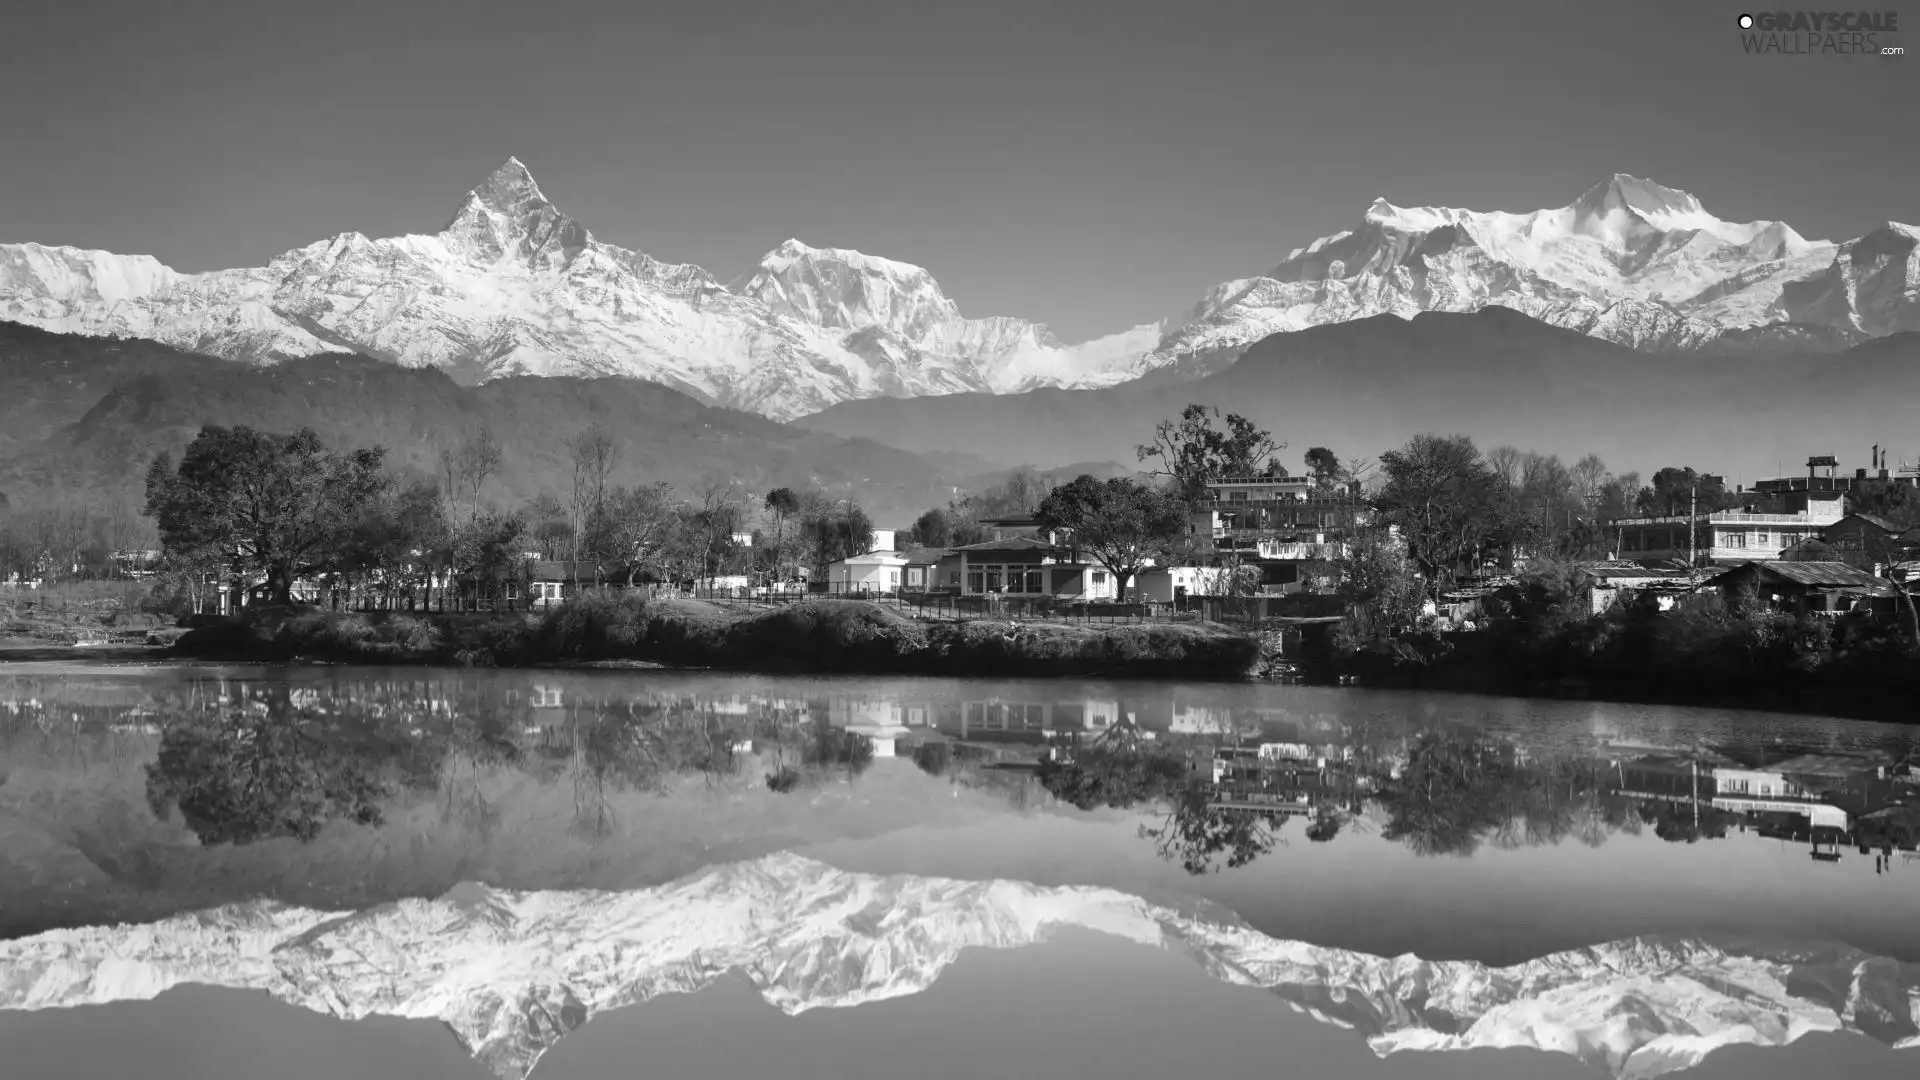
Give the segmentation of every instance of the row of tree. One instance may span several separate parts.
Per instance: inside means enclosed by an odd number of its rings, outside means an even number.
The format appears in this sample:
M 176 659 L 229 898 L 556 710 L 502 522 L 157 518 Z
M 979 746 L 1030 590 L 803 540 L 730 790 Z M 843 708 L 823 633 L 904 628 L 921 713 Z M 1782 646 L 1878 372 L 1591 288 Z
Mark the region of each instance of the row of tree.
M 148 468 L 144 511 L 156 528 L 168 574 L 187 590 L 230 577 L 262 582 L 269 601 L 286 602 L 297 581 L 329 580 L 357 595 L 432 602 L 435 587 L 495 596 L 524 573 L 528 554 L 571 562 L 580 577 L 630 583 L 642 578 L 688 582 L 747 572 L 785 580 L 799 566 L 869 549 L 873 527 L 858 504 L 783 487 L 756 500 L 728 478 L 712 477 L 684 497 L 665 484 L 621 485 L 612 480 L 620 464 L 620 443 L 609 430 L 595 425 L 569 441 L 574 480 L 565 498 L 548 492 L 517 508 L 500 507 L 487 497 L 502 464 L 500 447 L 485 428 L 442 453 L 438 477 L 392 472 L 380 447 L 339 451 L 325 446 L 311 429 L 283 435 L 243 427 L 202 429 L 177 464 L 164 454 Z

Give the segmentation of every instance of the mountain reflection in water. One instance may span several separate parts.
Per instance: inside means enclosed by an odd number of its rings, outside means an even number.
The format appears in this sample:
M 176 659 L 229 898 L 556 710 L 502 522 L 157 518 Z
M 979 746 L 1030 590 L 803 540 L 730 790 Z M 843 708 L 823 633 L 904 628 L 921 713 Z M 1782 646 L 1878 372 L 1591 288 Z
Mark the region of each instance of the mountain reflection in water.
M 0 935 L 120 918 L 152 918 L 198 904 L 264 896 L 334 908 L 439 892 L 468 877 L 511 888 L 632 887 L 664 880 L 715 860 L 922 822 L 858 807 L 942 781 L 1016 815 L 1134 817 L 1141 847 L 1194 876 L 1245 867 L 1299 838 L 1316 846 L 1363 834 L 1435 860 L 1530 848 L 1599 847 L 1613 837 L 1650 835 L 1675 844 L 1717 844 L 1748 832 L 1805 848 L 1809 874 L 1839 859 L 1880 874 L 1908 875 L 1920 830 L 1919 729 L 1764 714 L 1294 688 L 940 680 L 783 679 L 647 673 L 165 668 L 48 671 L 0 680 L 0 874 L 25 883 L 23 894 L 0 896 Z M 842 816 L 808 833 L 838 798 L 850 799 Z M 538 803 L 539 831 L 516 818 Z

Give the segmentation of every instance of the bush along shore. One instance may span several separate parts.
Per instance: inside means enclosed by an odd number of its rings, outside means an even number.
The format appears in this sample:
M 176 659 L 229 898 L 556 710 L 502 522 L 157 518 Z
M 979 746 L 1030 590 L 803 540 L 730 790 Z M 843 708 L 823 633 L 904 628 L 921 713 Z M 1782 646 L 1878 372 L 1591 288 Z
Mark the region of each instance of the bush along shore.
M 819 599 L 750 614 L 696 601 L 652 600 L 628 593 L 586 594 L 542 615 L 354 613 L 292 607 L 261 608 L 195 628 L 175 643 L 172 654 L 210 660 L 492 666 L 537 666 L 618 661 L 742 671 L 963 676 L 1242 679 L 1256 675 L 1264 660 L 1259 637 L 1213 623 L 1175 623 L 1093 626 L 997 621 L 920 622 L 861 601 Z
M 1456 632 L 1424 631 L 1365 641 L 1347 640 L 1331 651 L 1328 672 L 1353 676 L 1363 685 L 1546 697 L 1561 697 L 1807 713 L 1902 723 L 1920 723 L 1920 653 L 1894 621 L 1857 616 L 1792 615 L 1711 593 L 1688 598 L 1667 612 L 1626 604 L 1599 616 L 1585 617 L 1537 591 L 1480 630 Z

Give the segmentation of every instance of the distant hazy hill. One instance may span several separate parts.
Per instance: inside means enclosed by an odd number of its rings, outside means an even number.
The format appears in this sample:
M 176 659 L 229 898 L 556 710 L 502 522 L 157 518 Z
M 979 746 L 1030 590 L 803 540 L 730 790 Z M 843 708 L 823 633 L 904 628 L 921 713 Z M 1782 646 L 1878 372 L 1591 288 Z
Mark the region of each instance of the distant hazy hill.
M 439 450 L 486 424 L 503 444 L 505 463 L 496 496 L 519 500 L 544 489 L 564 497 L 572 473 L 564 442 L 593 420 L 608 424 L 625 444 L 618 481 L 662 480 L 689 487 L 711 472 L 738 479 L 758 494 L 773 486 L 815 483 L 860 500 L 881 524 L 907 523 L 920 508 L 945 502 L 954 486 L 990 482 L 989 465 L 963 455 L 944 455 L 937 464 L 877 443 L 792 428 L 758 416 L 707 406 L 661 385 L 629 379 L 510 378 L 466 388 L 434 369 L 409 369 L 353 355 L 325 354 L 263 368 L 183 352 L 148 341 L 89 339 L 0 322 L 0 488 L 20 507 L 55 491 L 75 492 L 95 506 L 120 497 L 138 499 L 144 468 L 158 451 L 179 452 L 203 424 L 245 424 L 282 432 L 310 424 L 335 446 L 384 444 L 394 464 L 432 471 Z
M 1155 423 L 1195 401 L 1248 415 L 1290 443 L 1290 458 L 1313 445 L 1328 445 L 1344 456 L 1374 456 L 1421 431 L 1468 432 L 1485 448 L 1505 442 L 1569 456 L 1599 452 L 1613 468 L 1646 470 L 1681 462 L 1747 479 L 1798 468 L 1809 454 L 1837 454 L 1847 466 L 1864 465 L 1870 444 L 1889 445 L 1897 459 L 1913 437 L 1910 402 L 1920 385 L 1920 334 L 1905 333 L 1875 340 L 1839 354 L 1761 359 L 1698 352 L 1681 356 L 1646 354 L 1496 307 L 1470 314 L 1423 313 L 1408 319 L 1387 315 L 1268 336 L 1228 369 L 1198 381 L 1170 386 L 1143 381 L 1110 388 L 847 402 L 795 422 L 822 432 L 869 437 L 914 451 L 958 450 L 1004 461 L 1133 460 L 1133 446 L 1148 439 Z

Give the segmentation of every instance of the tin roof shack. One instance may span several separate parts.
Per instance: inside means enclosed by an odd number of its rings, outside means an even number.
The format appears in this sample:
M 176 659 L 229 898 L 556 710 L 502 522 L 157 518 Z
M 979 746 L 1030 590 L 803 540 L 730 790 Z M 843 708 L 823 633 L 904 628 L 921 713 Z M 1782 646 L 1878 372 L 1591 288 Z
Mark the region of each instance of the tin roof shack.
M 1764 562 L 1751 562 L 1729 569 L 1713 582 L 1729 599 L 1747 590 L 1773 610 L 1794 613 L 1829 613 L 1849 611 L 1857 604 L 1891 610 L 1892 589 L 1887 581 L 1841 562 L 1796 562 L 1772 560 Z
M 1821 538 L 1834 552 L 1834 561 L 1844 562 L 1853 567 L 1871 572 L 1876 566 L 1895 561 L 1904 556 L 1906 545 L 1903 538 L 1907 527 L 1878 515 L 1853 512 L 1822 531 Z
M 1668 602 L 1662 607 L 1671 606 L 1671 597 L 1689 589 L 1689 575 L 1683 570 L 1665 567 L 1650 567 L 1628 562 L 1613 561 L 1584 564 L 1575 571 L 1576 584 L 1588 592 L 1591 614 L 1598 615 L 1612 609 L 1617 603 L 1630 602 L 1642 592 L 1666 597 Z

